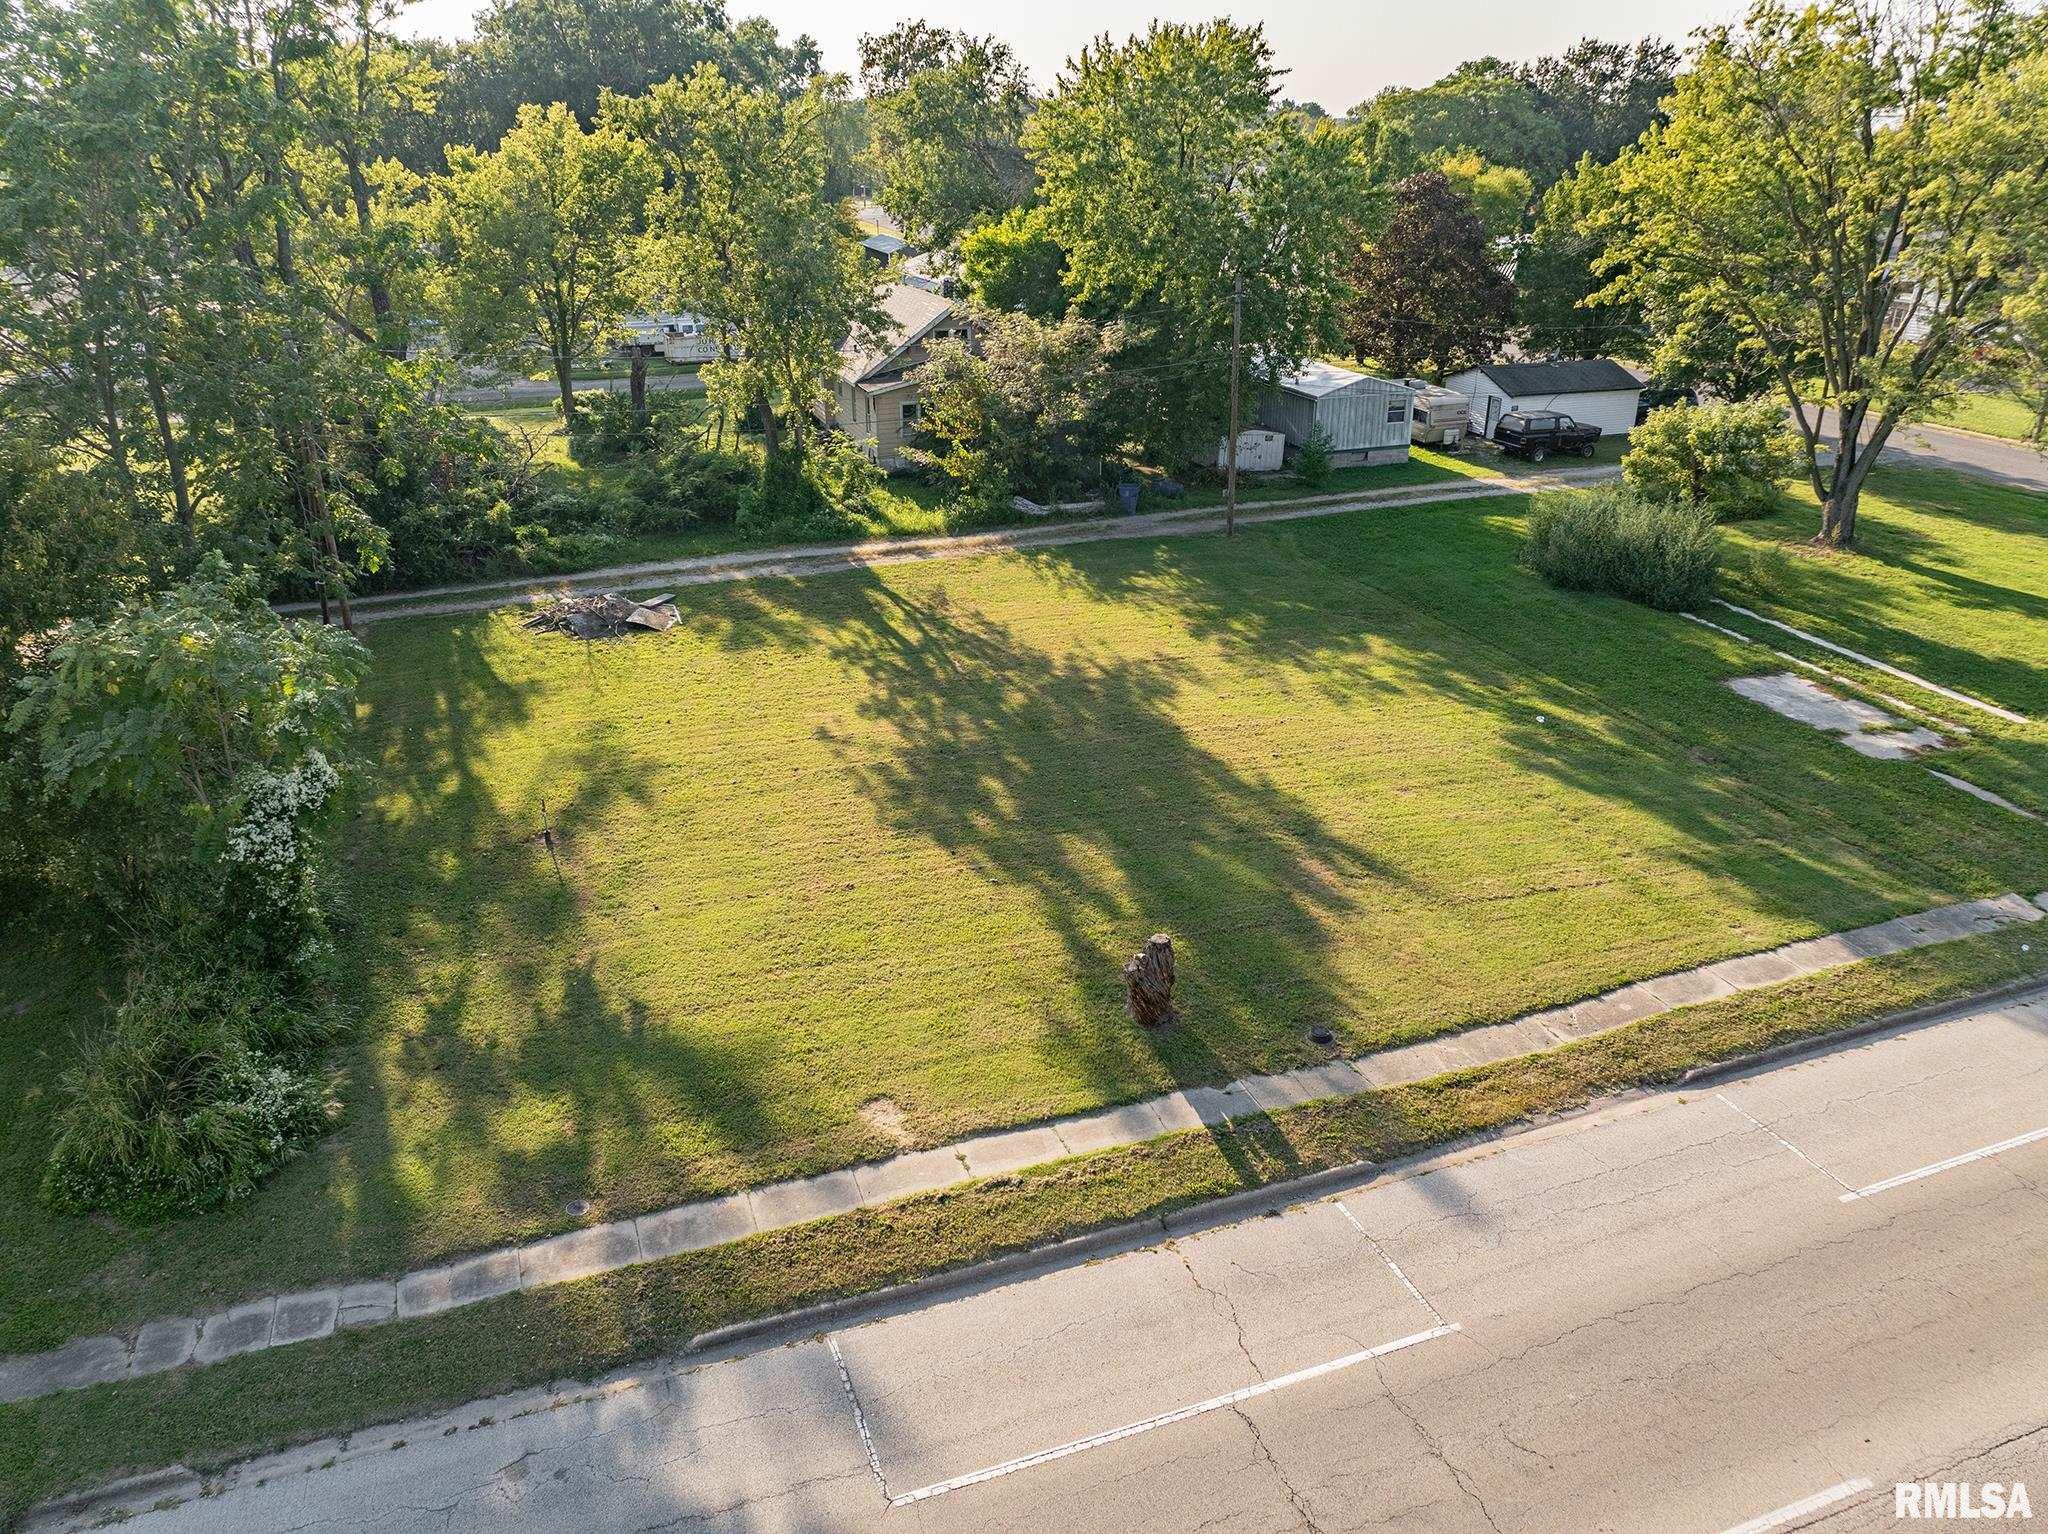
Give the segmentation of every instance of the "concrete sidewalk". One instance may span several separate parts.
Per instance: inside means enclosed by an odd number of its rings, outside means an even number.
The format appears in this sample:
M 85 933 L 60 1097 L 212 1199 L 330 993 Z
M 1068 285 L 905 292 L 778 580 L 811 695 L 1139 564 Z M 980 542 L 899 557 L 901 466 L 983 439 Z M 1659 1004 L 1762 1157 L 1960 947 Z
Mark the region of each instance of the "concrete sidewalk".
M 1645 980 L 1574 1004 L 1381 1052 L 1208 1087 L 1191 1087 L 1154 1099 L 995 1134 L 589 1227 L 402 1275 L 257 1298 L 215 1314 L 156 1320 L 133 1336 L 83 1337 L 47 1353 L 0 1358 L 0 1402 L 24 1400 L 326 1337 L 335 1331 L 419 1318 L 520 1290 L 566 1282 L 1044 1163 L 1321 1099 L 1342 1098 L 1553 1048 L 1680 1008 L 1872 958 L 2044 919 L 2046 891 L 2035 902 L 2017 894 L 1961 903 Z

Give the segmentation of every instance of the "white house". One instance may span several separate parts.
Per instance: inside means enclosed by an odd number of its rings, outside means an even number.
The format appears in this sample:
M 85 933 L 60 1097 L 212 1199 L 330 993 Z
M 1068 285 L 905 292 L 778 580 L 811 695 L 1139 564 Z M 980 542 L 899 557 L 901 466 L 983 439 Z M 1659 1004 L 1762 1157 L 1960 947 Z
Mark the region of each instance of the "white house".
M 1444 385 L 1470 398 L 1472 431 L 1491 439 L 1498 419 L 1512 410 L 1558 411 L 1582 423 L 1596 426 L 1606 435 L 1624 435 L 1633 430 L 1642 383 L 1632 372 L 1609 358 L 1520 363 L 1487 363 L 1449 376 Z
M 1282 377 L 1258 409 L 1258 424 L 1283 434 L 1289 447 L 1297 450 L 1318 427 L 1325 434 L 1333 466 L 1403 462 L 1409 455 L 1412 395 L 1401 382 L 1379 378 L 1329 363 L 1312 360 L 1296 371 Z

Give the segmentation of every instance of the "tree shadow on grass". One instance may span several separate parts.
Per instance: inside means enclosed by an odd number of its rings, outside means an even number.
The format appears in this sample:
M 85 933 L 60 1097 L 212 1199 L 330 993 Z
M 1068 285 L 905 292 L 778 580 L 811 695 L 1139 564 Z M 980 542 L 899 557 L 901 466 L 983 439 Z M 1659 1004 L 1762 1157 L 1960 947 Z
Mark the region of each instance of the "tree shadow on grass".
M 1710 875 L 1766 914 L 1825 927 L 1892 913 L 1922 895 L 1973 888 L 2028 867 L 2026 829 L 1944 803 L 1941 787 L 1911 765 L 1869 762 L 1805 727 L 1767 715 L 1719 684 L 1733 672 L 1710 631 L 1623 601 L 1556 591 L 1523 566 L 1518 500 L 1364 513 L 1248 532 L 1239 546 L 1193 538 L 1107 551 L 1045 550 L 1033 556 L 1051 579 L 1108 599 L 1154 603 L 1237 664 L 1283 671 L 1356 710 L 1452 704 L 1486 715 L 1499 760 L 1591 798 L 1650 815 L 1663 829 L 1656 851 Z
M 1369 851 L 1332 833 L 1311 807 L 1201 747 L 1173 717 L 1184 674 L 1174 663 L 1048 653 L 980 609 L 952 604 L 941 586 L 897 586 L 866 573 L 832 581 L 829 613 L 813 612 L 813 627 L 833 656 L 866 684 L 855 711 L 885 729 L 886 748 L 823 725 L 848 781 L 874 804 L 893 833 L 934 843 L 988 885 L 1028 892 L 1033 915 L 1057 945 L 1050 990 L 1071 999 L 1047 1015 L 1042 1048 L 1091 1100 L 1120 1100 L 1155 1072 L 1141 1068 L 1150 1053 L 1175 1083 L 1225 1082 L 1244 1065 L 1226 1041 L 1238 1031 L 1304 1060 L 1317 1055 L 1300 1037 L 1311 1026 L 1344 1018 L 1356 1005 L 1321 956 L 1374 881 L 1393 877 Z M 1144 1036 L 1123 1018 L 1121 964 L 1155 930 L 1173 936 L 1180 954 L 1182 1024 Z M 758 585 L 745 600 L 811 610 L 812 587 Z M 965 1012 L 1015 1005 L 1012 997 L 963 997 Z M 973 900 L 973 883 L 934 897 Z

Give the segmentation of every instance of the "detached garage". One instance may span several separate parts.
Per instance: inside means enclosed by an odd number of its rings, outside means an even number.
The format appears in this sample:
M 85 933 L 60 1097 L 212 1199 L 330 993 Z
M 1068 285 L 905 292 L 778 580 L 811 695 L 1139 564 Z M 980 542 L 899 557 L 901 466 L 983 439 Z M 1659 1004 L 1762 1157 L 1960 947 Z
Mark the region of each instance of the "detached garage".
M 1409 457 L 1411 393 L 1404 384 L 1371 376 L 1328 363 L 1312 361 L 1296 372 L 1283 376 L 1261 406 L 1257 422 L 1263 427 L 1282 433 L 1290 450 L 1297 450 L 1319 426 L 1327 438 L 1333 466 L 1377 465 L 1404 461 Z
M 1471 398 L 1471 430 L 1490 439 L 1500 417 L 1513 410 L 1554 411 L 1599 428 L 1604 435 L 1625 435 L 1634 428 L 1642 383 L 1633 373 L 1609 358 L 1483 365 L 1450 376 L 1445 385 Z

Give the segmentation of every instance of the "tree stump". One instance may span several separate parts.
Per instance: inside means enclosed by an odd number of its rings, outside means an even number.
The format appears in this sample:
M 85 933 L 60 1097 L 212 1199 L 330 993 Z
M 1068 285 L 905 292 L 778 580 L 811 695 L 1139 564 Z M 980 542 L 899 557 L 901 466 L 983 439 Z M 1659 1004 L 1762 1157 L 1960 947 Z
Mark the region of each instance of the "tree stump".
M 1174 953 L 1170 938 L 1164 934 L 1154 934 L 1124 968 L 1127 990 L 1127 1012 L 1133 1021 L 1144 1027 L 1157 1027 L 1176 1021 L 1179 1016 L 1173 1005 L 1172 992 L 1175 979 Z

